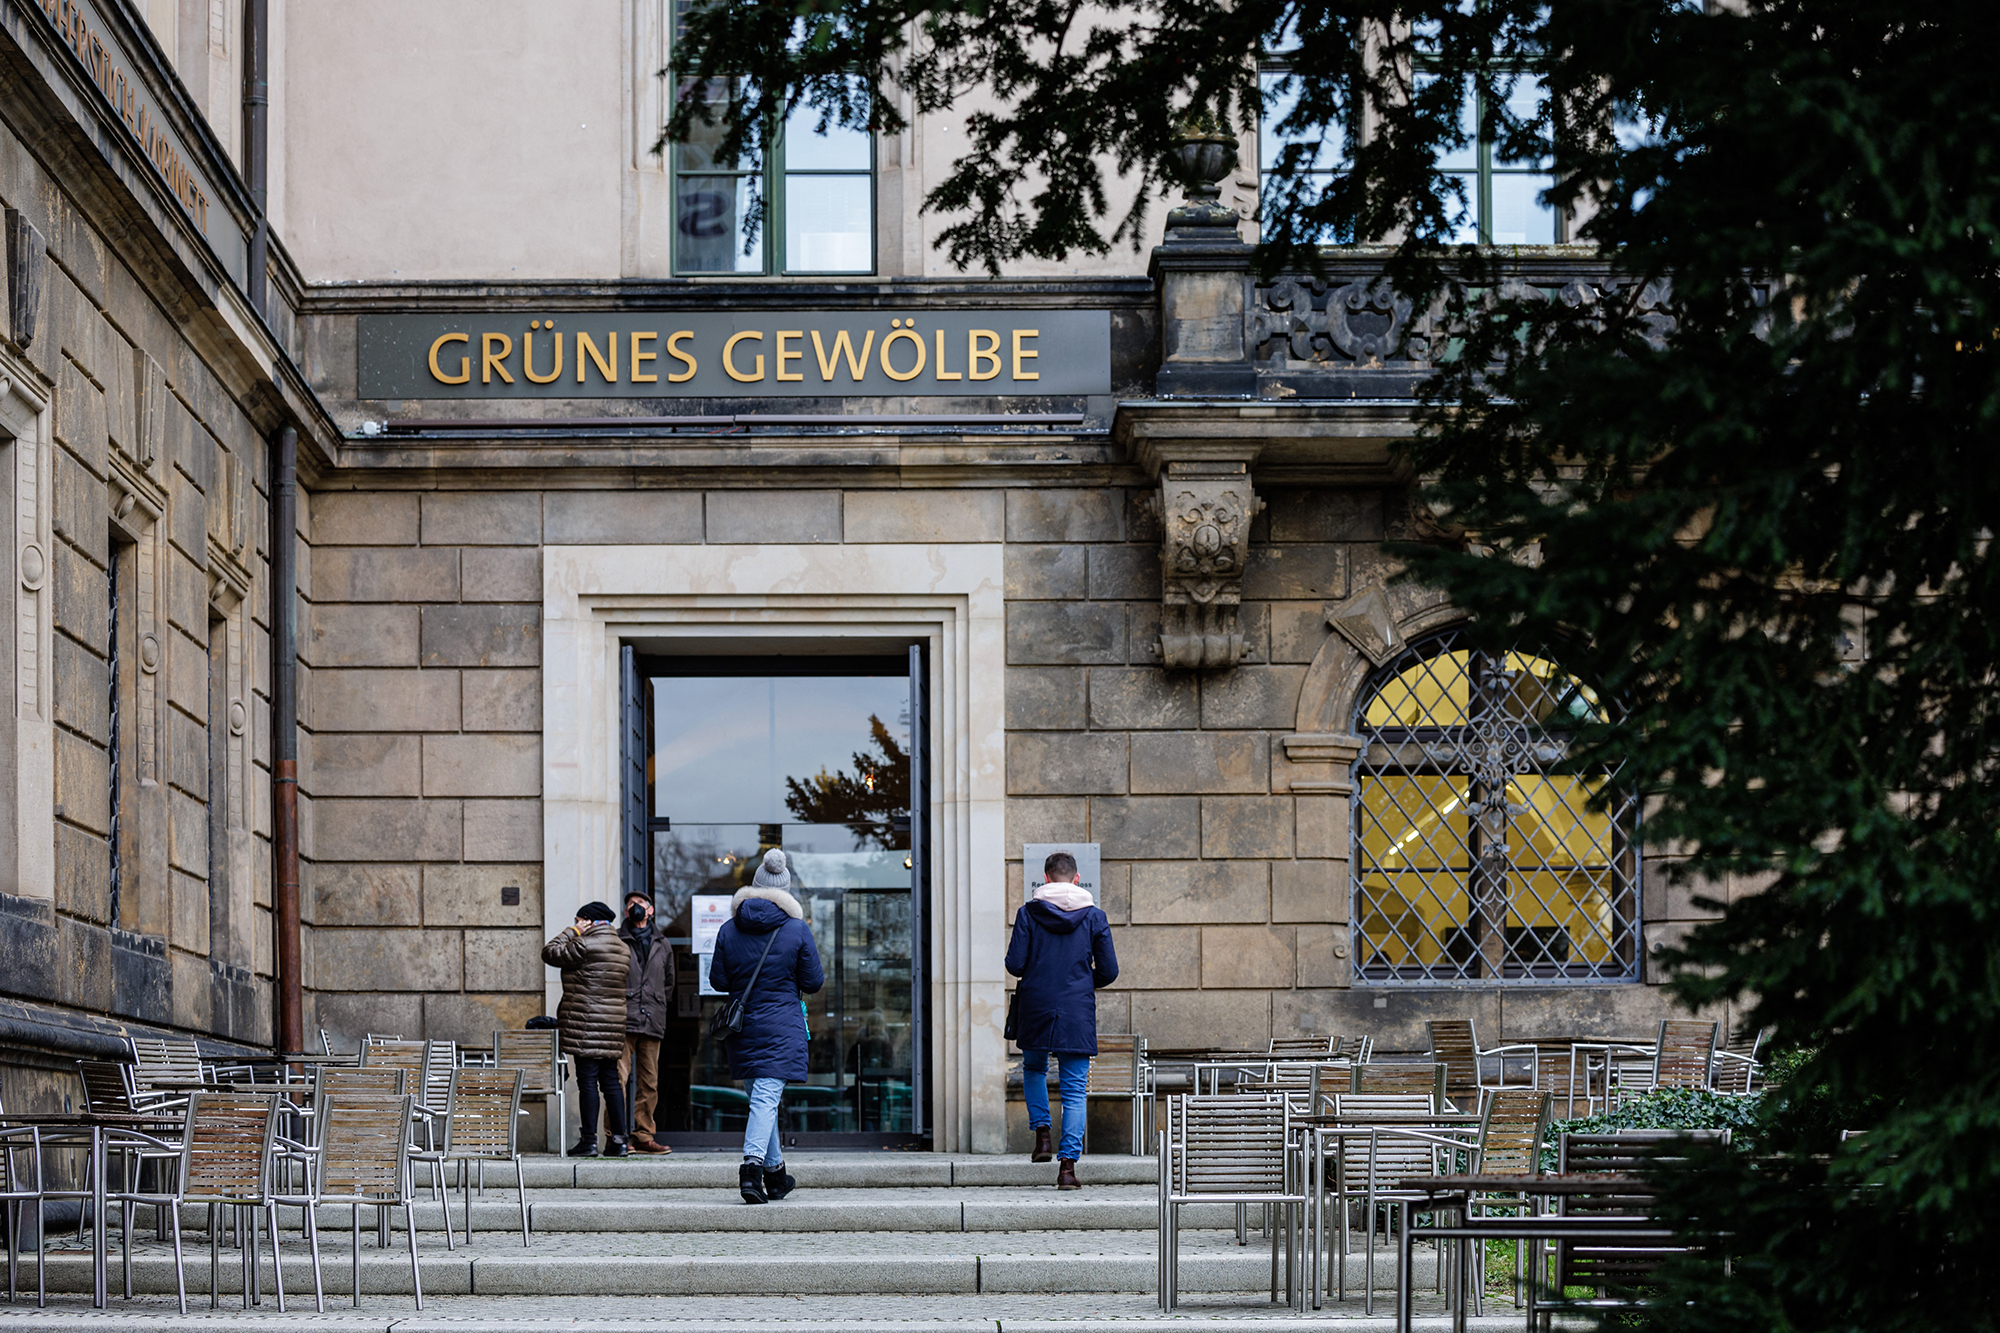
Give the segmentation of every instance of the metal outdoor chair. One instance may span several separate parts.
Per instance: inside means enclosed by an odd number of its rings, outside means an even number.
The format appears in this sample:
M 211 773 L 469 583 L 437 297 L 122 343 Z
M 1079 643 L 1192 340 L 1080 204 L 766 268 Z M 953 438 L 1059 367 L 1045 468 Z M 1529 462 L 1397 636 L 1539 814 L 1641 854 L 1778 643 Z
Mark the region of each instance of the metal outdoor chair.
M 1770 1031 L 1769 1027 L 1752 1031 L 1740 1030 L 1727 1046 L 1715 1050 L 1713 1056 L 1712 1083 L 1716 1091 L 1741 1095 L 1746 1095 L 1757 1090 L 1762 1081 L 1763 1066 L 1758 1057 Z
M 423 1127 L 426 1147 L 434 1152 L 438 1142 L 436 1122 L 443 1116 L 448 1099 L 451 1077 L 456 1065 L 457 1043 L 448 1040 L 426 1041 L 385 1040 L 370 1042 L 362 1051 L 361 1068 L 400 1068 L 408 1071 L 410 1078 L 407 1089 L 415 1099 L 414 1113 Z
M 1433 1112 L 1443 1112 L 1446 1107 L 1446 1068 L 1443 1064 L 1426 1063 L 1422 1064 L 1370 1064 L 1353 1066 L 1349 1090 L 1353 1093 L 1425 1093 L 1433 1098 Z
M 1558 1148 L 1558 1172 L 1565 1175 L 1601 1173 L 1616 1180 L 1601 1193 L 1564 1195 L 1558 1209 L 1560 1216 L 1584 1219 L 1647 1219 L 1652 1215 L 1656 1194 L 1643 1175 L 1662 1162 L 1683 1159 L 1689 1146 L 1703 1142 L 1729 1143 L 1729 1130 L 1716 1131 L 1629 1130 L 1610 1134 L 1564 1134 Z M 1630 1308 L 1645 1303 L 1636 1288 L 1642 1286 L 1668 1257 L 1685 1248 L 1674 1241 L 1555 1240 L 1551 1295 L 1538 1290 L 1545 1275 L 1538 1252 L 1528 1290 L 1529 1325 L 1533 1328 L 1538 1314 L 1546 1328 L 1557 1311 Z M 1595 1288 L 1596 1296 L 1570 1299 L 1564 1293 L 1573 1287 Z
M 523 1077 L 522 1070 L 457 1069 L 451 1077 L 439 1148 L 434 1152 L 413 1152 L 410 1160 L 428 1162 L 441 1174 L 446 1163 L 457 1163 L 463 1178 L 468 1242 L 473 1231 L 472 1196 L 475 1174 L 480 1195 L 484 1191 L 483 1168 L 487 1162 L 510 1162 L 515 1169 L 523 1245 L 529 1245 L 529 1220 L 525 1202 L 524 1177 L 518 1149 L 518 1124 Z M 455 1247 L 449 1218 L 450 1182 L 445 1182 L 444 1207 L 448 1249 Z
M 1159 1150 L 1159 1300 L 1162 1311 L 1178 1307 L 1180 1207 L 1197 1201 L 1271 1206 L 1279 1210 L 1279 1225 L 1272 1228 L 1271 1299 L 1277 1301 L 1279 1237 L 1284 1234 L 1286 1301 L 1293 1310 L 1303 1310 L 1301 1227 L 1307 1198 L 1293 1171 L 1290 1116 L 1285 1098 L 1235 1095 L 1195 1095 L 1170 1098 Z
M 312 1256 L 316 1302 L 319 1312 L 325 1312 L 316 1213 L 322 1205 L 350 1206 L 352 1300 L 358 1309 L 360 1293 L 360 1208 L 373 1207 L 382 1218 L 390 1208 L 402 1207 L 409 1248 L 415 1307 L 423 1309 L 410 1161 L 414 1096 L 387 1096 L 350 1093 L 331 1096 L 318 1106 L 320 1135 L 311 1187 L 304 1195 L 285 1198 L 284 1202 L 301 1207 L 305 1217 Z M 380 1228 L 378 1245 L 387 1246 L 387 1228 Z
M 1528 1086 L 1534 1086 L 1537 1048 L 1526 1044 L 1504 1045 L 1482 1049 L 1478 1044 L 1473 1020 L 1432 1020 L 1428 1022 L 1432 1059 L 1446 1067 L 1446 1093 L 1455 1101 L 1463 1097 L 1468 1105 L 1476 1105 L 1480 1087 L 1507 1085 L 1507 1059 L 1525 1056 L 1530 1060 Z M 1488 1060 L 1496 1063 L 1496 1082 L 1489 1085 L 1482 1076 L 1482 1062 Z
M 523 1074 L 522 1099 L 542 1098 L 548 1111 L 547 1146 L 559 1150 L 566 1121 L 566 1080 L 561 1057 L 559 1034 L 555 1028 L 529 1031 L 494 1030 L 491 1067 L 498 1070 L 519 1069 Z
M 1553 1095 L 1534 1088 L 1489 1088 L 1484 1095 L 1478 1141 L 1471 1170 L 1476 1174 L 1532 1176 L 1539 1173 L 1542 1142 L 1552 1116 Z M 1491 1213 L 1496 1206 L 1523 1213 L 1532 1211 L 1525 1195 L 1488 1194 L 1473 1197 L 1469 1202 L 1468 1217 Z M 1472 1285 L 1474 1313 L 1478 1313 L 1485 1287 L 1485 1247 L 1477 1247 L 1475 1261 L 1479 1277 Z M 1525 1272 L 1526 1241 L 1516 1239 L 1516 1274 Z M 1516 1278 L 1515 1305 L 1520 1306 L 1522 1287 Z
M 1655 1050 L 1653 1069 L 1653 1087 L 1658 1088 L 1709 1088 L 1720 1024 L 1713 1022 L 1665 1020 L 1661 1023 Z
M 1269 1040 L 1268 1054 L 1275 1058 L 1297 1059 L 1301 1058 L 1332 1057 L 1338 1053 L 1341 1041 L 1339 1035 L 1323 1036 L 1316 1033 L 1292 1037 L 1274 1037 Z
M 127 1039 L 132 1058 L 131 1084 L 134 1098 L 149 1101 L 175 1101 L 186 1097 L 191 1088 L 209 1081 L 211 1072 L 201 1058 L 197 1044 L 191 1040 L 132 1037 Z
M 1376 1209 L 1385 1210 L 1385 1237 L 1396 1212 L 1401 1211 L 1401 1226 L 1409 1225 L 1409 1205 L 1429 1198 L 1399 1189 L 1401 1180 L 1438 1173 L 1440 1155 L 1464 1148 L 1421 1124 L 1421 1117 L 1438 1112 L 1437 1094 L 1427 1090 L 1339 1094 L 1334 1099 L 1339 1128 L 1329 1192 L 1334 1202 L 1337 1294 L 1344 1301 L 1349 1211 L 1358 1202 L 1364 1207 L 1364 1313 L 1371 1314 L 1374 1290 L 1374 1246 Z
M 1122 1100 L 1129 1104 L 1132 1155 L 1144 1155 L 1152 1135 L 1155 1093 L 1152 1068 L 1146 1056 L 1145 1037 L 1134 1034 L 1100 1034 L 1097 1039 L 1098 1051 L 1089 1066 L 1086 1100 L 1094 1098 Z M 1086 1114 L 1086 1143 L 1088 1118 Z
M 0 1202 L 6 1209 L 7 1267 L 10 1305 L 17 1299 L 22 1214 L 26 1205 L 32 1204 L 36 1211 L 37 1307 L 46 1306 L 46 1230 L 43 1224 L 45 1191 L 42 1134 L 37 1126 L 0 1127 Z
M 189 1096 L 175 1191 L 134 1200 L 168 1205 L 174 1223 L 177 1271 L 180 1264 L 178 1233 L 180 1207 L 186 1204 L 207 1205 L 209 1214 L 211 1308 L 219 1308 L 221 1214 L 223 1209 L 239 1209 L 238 1236 L 242 1256 L 244 1308 L 257 1299 L 257 1220 L 260 1214 L 269 1221 L 279 1310 L 285 1309 L 281 1258 L 279 1254 L 276 1197 L 271 1187 L 280 1098 L 272 1093 L 198 1091 Z

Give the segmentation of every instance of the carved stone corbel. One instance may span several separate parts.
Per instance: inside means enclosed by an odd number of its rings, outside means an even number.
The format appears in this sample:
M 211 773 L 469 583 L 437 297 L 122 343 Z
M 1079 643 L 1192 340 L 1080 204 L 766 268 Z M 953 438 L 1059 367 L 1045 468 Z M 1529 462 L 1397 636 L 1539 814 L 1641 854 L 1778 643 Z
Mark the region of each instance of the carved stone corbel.
M 1162 666 L 1175 669 L 1226 670 L 1241 662 L 1245 652 L 1240 616 L 1243 574 L 1250 554 L 1250 522 L 1264 506 L 1251 487 L 1250 469 L 1261 443 L 1149 442 L 1141 449 L 1141 460 L 1159 479 L 1158 507 L 1163 529 L 1162 629 L 1156 650 Z

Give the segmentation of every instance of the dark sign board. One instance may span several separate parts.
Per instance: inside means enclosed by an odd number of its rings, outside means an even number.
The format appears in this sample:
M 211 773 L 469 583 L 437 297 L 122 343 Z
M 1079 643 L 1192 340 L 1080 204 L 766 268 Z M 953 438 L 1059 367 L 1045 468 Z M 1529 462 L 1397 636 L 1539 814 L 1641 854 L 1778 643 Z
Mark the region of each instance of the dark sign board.
M 361 399 L 842 397 L 847 396 L 1068 396 L 1110 393 L 1110 319 L 1107 311 L 985 309 L 974 311 L 637 312 L 523 312 L 360 316 L 358 332 L 358 386 Z

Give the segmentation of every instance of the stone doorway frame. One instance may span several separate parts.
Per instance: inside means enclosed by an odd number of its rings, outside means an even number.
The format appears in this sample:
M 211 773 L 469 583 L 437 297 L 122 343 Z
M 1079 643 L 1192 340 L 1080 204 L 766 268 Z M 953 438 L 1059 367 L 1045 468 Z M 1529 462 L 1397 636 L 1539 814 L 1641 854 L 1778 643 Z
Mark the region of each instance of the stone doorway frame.
M 580 903 L 605 897 L 621 871 L 619 646 L 626 641 L 700 640 L 704 651 L 752 652 L 775 641 L 839 639 L 927 643 L 930 678 L 932 856 L 928 1013 L 932 1077 L 930 1116 L 936 1151 L 1001 1152 L 1005 1149 L 1004 1016 L 1005 881 L 1004 576 L 1001 543 L 957 544 L 551 546 L 543 548 L 543 829 L 545 934 L 552 936 L 570 923 Z M 545 983 L 550 1013 L 560 996 L 559 974 L 548 968 Z

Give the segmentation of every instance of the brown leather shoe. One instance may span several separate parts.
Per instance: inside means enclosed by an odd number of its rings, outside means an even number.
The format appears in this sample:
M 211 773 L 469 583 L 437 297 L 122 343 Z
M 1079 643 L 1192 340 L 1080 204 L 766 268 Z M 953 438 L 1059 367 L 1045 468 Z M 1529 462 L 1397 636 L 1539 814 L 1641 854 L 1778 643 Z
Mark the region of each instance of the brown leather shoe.
M 634 1138 L 630 1144 L 630 1148 L 633 1153 L 645 1155 L 662 1155 L 671 1153 L 672 1149 L 666 1145 L 657 1143 L 649 1139 L 642 1139 Z
M 1043 1127 L 1034 1131 L 1035 1137 L 1031 1157 L 1032 1163 L 1045 1163 L 1053 1160 L 1053 1150 L 1050 1127 Z
M 1081 1188 L 1080 1182 L 1075 1173 L 1075 1162 L 1064 1158 L 1059 1164 L 1057 1183 L 1057 1190 L 1076 1190 Z

